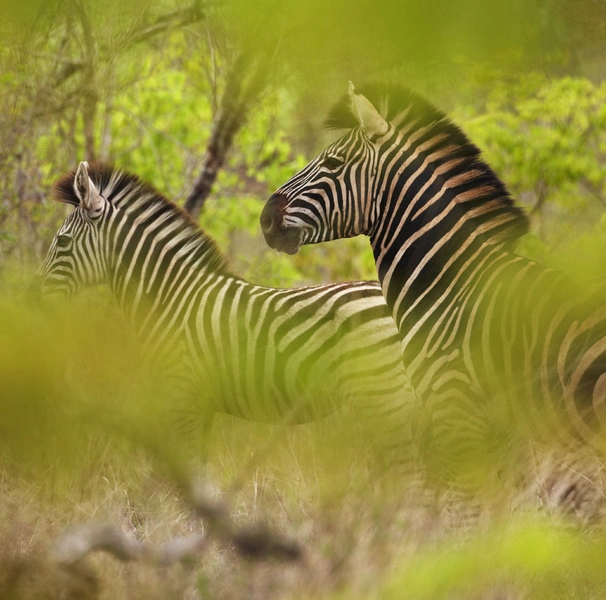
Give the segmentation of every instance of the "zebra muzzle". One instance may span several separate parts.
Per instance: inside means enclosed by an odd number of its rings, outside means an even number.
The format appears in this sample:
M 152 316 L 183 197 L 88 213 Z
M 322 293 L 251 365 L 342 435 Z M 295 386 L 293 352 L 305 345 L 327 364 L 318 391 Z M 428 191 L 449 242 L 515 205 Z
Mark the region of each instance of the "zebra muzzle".
M 298 252 L 300 244 L 300 230 L 297 228 L 283 226 L 283 215 L 287 202 L 287 198 L 280 194 L 273 194 L 264 207 L 260 217 L 260 225 L 267 244 L 272 248 L 288 254 L 294 254 Z

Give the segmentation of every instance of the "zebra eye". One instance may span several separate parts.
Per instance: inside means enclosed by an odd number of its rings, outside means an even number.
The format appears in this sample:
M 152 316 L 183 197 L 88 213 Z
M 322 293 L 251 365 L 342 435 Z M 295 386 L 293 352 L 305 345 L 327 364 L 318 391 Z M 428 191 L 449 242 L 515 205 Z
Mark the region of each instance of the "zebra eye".
M 327 169 L 331 171 L 335 171 L 343 165 L 344 161 L 340 158 L 333 156 L 329 156 L 323 161 L 322 166 Z
M 71 244 L 72 239 L 70 235 L 61 234 L 57 236 L 57 247 L 60 248 L 64 249 L 68 248 Z

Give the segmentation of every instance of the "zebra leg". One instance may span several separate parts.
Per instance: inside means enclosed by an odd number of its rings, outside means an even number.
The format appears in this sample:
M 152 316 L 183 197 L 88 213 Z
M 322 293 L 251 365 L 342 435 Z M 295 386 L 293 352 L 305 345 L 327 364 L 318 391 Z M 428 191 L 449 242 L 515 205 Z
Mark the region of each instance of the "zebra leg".
M 424 463 L 428 481 L 428 487 L 433 490 L 438 504 L 437 508 L 446 527 L 464 537 L 472 530 L 497 516 L 508 504 L 507 488 L 500 479 L 502 470 L 508 471 L 503 475 L 509 477 L 507 459 L 509 452 L 508 420 L 499 416 L 496 411 L 485 411 L 478 402 L 467 402 L 466 397 L 446 396 L 426 409 L 418 411 L 414 434 L 418 444 L 420 460 Z
M 212 432 L 216 413 L 213 411 L 204 411 L 193 415 L 189 414 L 182 415 L 183 420 L 180 425 L 180 429 L 188 473 L 192 478 L 206 480 L 208 473 L 208 462 L 211 450 L 212 442 Z
M 353 399 L 354 415 L 356 422 L 363 424 L 363 440 L 369 452 L 370 459 L 369 486 L 380 484 L 383 492 L 396 500 L 397 504 L 406 506 L 408 510 L 420 515 L 434 513 L 436 504 L 434 496 L 427 486 L 425 467 L 421 459 L 416 441 L 413 436 L 418 409 L 416 398 L 412 391 L 404 393 L 395 393 L 390 396 L 374 396 L 370 392 Z
M 203 480 L 207 479 L 208 459 L 212 444 L 212 432 L 216 412 L 210 403 L 201 402 L 198 394 L 186 394 L 184 399 L 174 402 L 173 407 L 166 411 L 166 417 L 170 425 L 169 443 L 172 447 L 169 452 L 174 462 L 173 469 L 182 473 L 187 480 Z
M 195 454 L 193 458 L 195 462 L 195 467 L 202 477 L 206 477 L 208 468 L 208 464 L 212 443 L 212 434 L 216 413 L 214 412 L 205 412 L 200 419 L 200 428 L 197 434 L 197 444 L 193 445 Z

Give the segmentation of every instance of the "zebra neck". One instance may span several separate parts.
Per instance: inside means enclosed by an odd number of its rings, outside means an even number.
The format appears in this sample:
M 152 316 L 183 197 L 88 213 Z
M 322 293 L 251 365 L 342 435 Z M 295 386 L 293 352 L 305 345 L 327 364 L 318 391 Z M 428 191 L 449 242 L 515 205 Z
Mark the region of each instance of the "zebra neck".
M 463 213 L 445 199 L 437 201 L 430 195 L 429 190 L 416 198 L 410 198 L 405 194 L 399 202 L 396 194 L 384 199 L 380 212 L 381 217 L 370 237 L 378 274 L 386 301 L 402 334 L 408 329 L 407 321 L 422 318 L 438 299 L 465 293 L 465 289 L 473 290 L 478 276 L 500 260 L 506 246 L 502 239 L 485 235 L 486 228 L 470 226 Z
M 171 227 L 164 223 L 137 222 L 132 219 L 125 219 L 120 223 L 116 223 L 108 238 L 115 240 L 115 244 L 109 244 L 111 250 L 110 286 L 115 297 L 128 319 L 133 323 L 140 334 L 146 333 L 149 327 L 160 321 L 170 321 L 170 317 L 178 310 L 180 301 L 195 290 L 200 290 L 200 283 L 216 272 L 212 258 L 204 245 L 207 241 L 190 227 Z
M 381 243 L 380 238 L 371 240 L 379 278 L 388 305 L 401 332 L 406 331 L 414 322 L 427 314 L 439 300 L 446 303 L 452 298 L 473 292 L 482 273 L 493 270 L 502 259 L 512 255 L 503 251 L 503 244 L 496 244 L 470 236 L 462 244 L 443 235 L 435 239 L 420 232 L 403 228 L 400 235 L 387 243 Z
M 380 150 L 378 176 L 370 209 L 372 224 L 369 233 L 378 273 L 387 302 L 399 324 L 407 307 L 419 304 L 430 291 L 432 296 L 443 294 L 454 286 L 458 289 L 470 283 L 466 278 L 476 265 L 489 262 L 504 249 L 509 249 L 527 230 L 528 222 L 521 209 L 514 205 L 503 184 L 488 165 L 479 159 L 479 151 L 452 126 L 439 122 L 413 133 L 405 127 Z

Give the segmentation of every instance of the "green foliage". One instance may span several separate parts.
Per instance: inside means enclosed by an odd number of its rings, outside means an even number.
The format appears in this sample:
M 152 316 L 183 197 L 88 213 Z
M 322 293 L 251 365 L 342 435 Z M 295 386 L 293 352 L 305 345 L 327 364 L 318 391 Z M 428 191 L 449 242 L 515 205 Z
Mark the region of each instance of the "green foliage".
M 258 53 L 260 39 L 271 54 L 276 39 L 257 34 L 285 15 L 261 3 L 253 15 L 239 3 L 207 12 L 203 23 L 170 29 L 148 43 L 130 43 L 135 31 L 164 9 L 147 3 L 139 13 L 129 2 L 122 13 L 114 2 L 104 14 L 99 3 L 91 3 L 89 16 L 97 44 L 96 69 L 91 83 L 79 68 L 67 78 L 59 61 L 50 72 L 46 63 L 20 59 L 8 45 L 4 50 L 0 97 L 6 118 L 0 124 L 7 158 L 0 168 L 0 225 L 1 257 L 38 261 L 64 211 L 43 201 L 54 181 L 88 155 L 92 138 L 98 157 L 136 172 L 176 202 L 183 202 L 197 177 L 229 69 L 238 50 Z M 368 80 L 366 58 L 381 54 L 373 73 L 389 74 L 397 80 L 405 76 L 392 63 L 424 29 L 417 27 L 400 48 L 392 37 L 393 30 L 412 26 L 407 14 L 421 15 L 428 9 L 411 2 L 384 5 L 380 11 L 355 2 L 347 15 L 333 2 L 323 7 L 325 17 L 319 30 L 311 33 L 303 5 L 293 0 L 289 22 L 275 29 L 285 35 L 278 55 L 267 66 L 276 76 L 238 134 L 203 212 L 201 223 L 227 253 L 237 273 L 262 284 L 289 285 L 326 280 L 376 278 L 369 246 L 358 240 L 346 240 L 333 247 L 308 249 L 290 260 L 264 248 L 257 229 L 262 202 L 325 143 L 319 126 L 331 102 L 341 93 L 349 76 Z M 602 218 L 605 192 L 605 87 L 580 78 L 551 79 L 538 74 L 500 80 L 493 74 L 484 81 L 485 91 L 474 82 L 480 72 L 486 73 L 496 56 L 489 53 L 464 86 L 452 116 L 468 131 L 513 192 L 532 212 L 533 233 L 519 245 L 520 252 L 557 266 L 577 268 L 571 258 L 580 248 L 589 255 L 587 272 L 597 274 L 606 252 Z M 471 52 L 497 44 L 514 9 L 500 2 L 471 19 L 468 4 L 457 7 L 457 18 L 467 15 L 471 34 L 452 59 L 464 68 Z M 79 65 L 86 60 L 84 26 L 75 21 L 69 42 L 63 43 L 62 9 L 54 5 L 44 15 L 55 34 L 34 39 L 37 52 Z M 432 53 L 448 55 L 451 43 L 449 10 L 431 25 L 444 32 L 439 44 L 417 49 L 420 66 Z M 93 85 L 97 94 L 92 135 L 86 128 L 86 86 Z M 321 28 L 338 20 L 338 36 L 326 40 Z M 356 44 L 340 45 L 338 37 L 356 36 Z M 344 48 L 361 61 L 356 65 L 342 55 Z M 381 49 L 368 47 L 381 30 Z M 425 85 L 432 77 L 405 79 Z M 307 52 L 308 66 L 302 69 L 302 56 Z M 333 76 L 344 67 L 350 75 Z M 310 85 L 325 87 L 310 93 Z M 287 69 L 290 77 L 277 80 Z
M 281 3 L 265 0 L 256 2 L 254 12 L 245 0 L 230 3 L 229 17 L 243 42 L 254 52 L 278 51 L 282 62 L 288 66 L 287 76 L 297 79 L 306 90 L 329 85 L 333 94 L 342 94 L 342 81 L 352 78 L 382 78 L 395 72 L 416 86 L 422 81 L 447 79 L 460 85 L 459 79 L 467 77 L 469 68 L 481 61 L 491 71 L 519 72 L 540 64 L 561 64 L 564 60 L 562 42 L 555 34 L 564 11 L 552 1 L 538 3 L 503 0 L 464 0 L 454 3 L 413 0 L 385 0 L 378 4 L 362 0 L 352 0 L 346 3 L 339 0 L 290 0 Z
M 516 519 L 502 528 L 497 527 L 483 535 L 468 541 L 458 548 L 443 544 L 437 549 L 419 553 L 407 561 L 382 591 L 380 597 L 388 600 L 401 598 L 404 590 L 409 597 L 417 599 L 458 598 L 478 598 L 491 591 L 499 590 L 503 593 L 523 594 L 533 598 L 551 598 L 600 597 L 606 589 L 606 579 L 603 564 L 606 554 L 606 547 L 603 537 L 591 540 L 581 538 L 570 531 Z
M 22 265 L 39 261 L 67 209 L 47 201 L 52 182 L 86 158 L 92 140 L 96 156 L 137 173 L 171 198 L 182 203 L 197 177 L 230 66 L 240 50 L 274 57 L 268 63 L 274 78 L 237 137 L 199 221 L 231 259 L 234 272 L 260 283 L 282 286 L 327 280 L 375 278 L 375 265 L 365 238 L 305 248 L 294 258 L 266 250 L 257 225 L 264 200 L 325 144 L 319 127 L 332 101 L 344 92 L 347 80 L 390 79 L 424 89 L 434 101 L 447 89 L 453 117 L 470 135 L 515 195 L 532 214 L 533 232 L 520 243 L 520 252 L 571 271 L 602 275 L 606 249 L 606 86 L 578 76 L 502 75 L 534 66 L 539 58 L 559 67 L 574 63 L 578 46 L 563 45 L 561 3 L 463 2 L 456 3 L 414 2 L 276 2 L 205 4 L 203 21 L 177 23 L 162 32 L 162 18 L 184 7 L 184 1 L 0 2 L 0 263 L 0 445 L 4 526 L 0 571 L 13 574 L 14 560 L 2 553 L 12 546 L 20 557 L 43 556 L 53 536 L 75 520 L 107 515 L 142 538 L 191 532 L 192 518 L 174 489 L 150 477 L 150 464 L 175 462 L 181 451 L 168 426 L 166 399 L 161 386 L 140 366 L 137 345 L 107 297 L 93 293 L 45 313 L 29 310 L 15 293 L 32 275 Z M 409 488 L 390 472 L 383 483 L 366 447 L 350 448 L 360 438 L 355 425 L 340 417 L 274 437 L 269 427 L 223 421 L 215 435 L 210 471 L 223 488 L 243 484 L 232 508 L 239 518 L 255 520 L 263 507 L 285 531 L 293 531 L 311 550 L 306 565 L 288 573 L 281 564 L 255 567 L 222 550 L 191 569 L 136 576 L 137 567 L 103 567 L 104 597 L 183 597 L 184 580 L 194 577 L 190 592 L 210 597 L 464 598 L 520 592 L 528 597 L 604 598 L 604 535 L 598 528 L 590 534 L 536 516 L 502 525 L 498 519 L 463 542 L 435 513 L 418 517 L 426 506 L 402 504 Z M 29 597 L 64 597 L 61 579 L 40 580 Z M 501 475 L 500 466 L 484 455 L 475 467 Z M 77 17 L 76 7 L 88 8 L 92 34 Z M 92 133 L 85 115 L 91 97 L 95 97 Z M 35 527 L 21 527 L 25 506 Z M 498 505 L 494 513 L 509 520 L 512 512 Z M 138 39 L 142 26 L 161 32 Z M 500 502 L 504 484 L 493 491 Z
M 468 121 L 465 127 L 484 151 L 488 160 L 507 180 L 510 186 L 517 191 L 531 190 L 546 185 L 548 194 L 558 192 L 554 198 L 561 206 L 574 205 L 574 198 L 566 202 L 570 194 L 578 193 L 578 185 L 586 181 L 594 186 L 602 193 L 606 176 L 606 167 L 599 162 L 606 146 L 606 110 L 604 106 L 606 99 L 606 84 L 598 85 L 584 79 L 565 78 L 554 80 L 538 77 L 523 80 L 516 85 L 502 83 L 491 90 L 482 115 Z
M 586 79 L 566 77 L 553 80 L 539 75 L 493 85 L 482 108 L 464 106 L 457 111 L 457 119 L 483 152 L 485 158 L 506 183 L 515 198 L 525 205 L 532 218 L 533 234 L 523 241 L 519 250 L 533 258 L 572 271 L 577 271 L 579 256 L 587 261 L 587 274 L 601 274 L 606 251 L 606 240 L 603 217 L 606 201 L 606 83 L 596 84 Z

